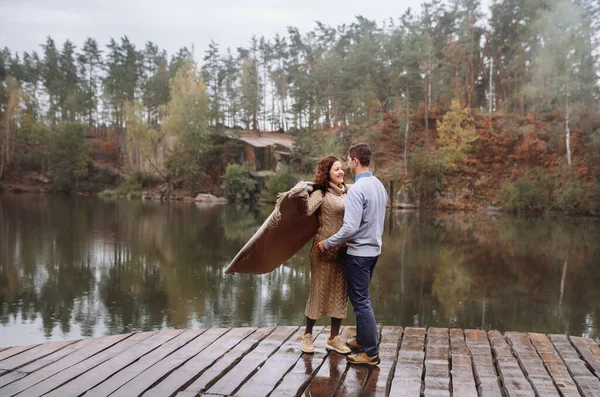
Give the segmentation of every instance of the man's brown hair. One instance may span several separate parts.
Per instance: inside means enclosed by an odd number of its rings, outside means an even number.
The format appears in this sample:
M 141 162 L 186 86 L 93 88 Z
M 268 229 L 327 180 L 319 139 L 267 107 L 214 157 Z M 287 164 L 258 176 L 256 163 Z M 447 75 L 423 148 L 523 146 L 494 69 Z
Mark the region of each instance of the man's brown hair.
M 371 151 L 370 147 L 367 143 L 361 142 L 362 143 L 357 143 L 351 146 L 348 151 L 348 154 L 351 159 L 355 158 L 359 161 L 361 165 L 367 167 L 370 165 L 371 157 Z

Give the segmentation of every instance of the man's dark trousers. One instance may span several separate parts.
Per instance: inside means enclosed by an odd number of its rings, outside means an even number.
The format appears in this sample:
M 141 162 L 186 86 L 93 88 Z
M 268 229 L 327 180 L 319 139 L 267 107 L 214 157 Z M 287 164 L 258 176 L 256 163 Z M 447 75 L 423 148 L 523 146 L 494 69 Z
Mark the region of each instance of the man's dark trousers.
M 378 354 L 378 333 L 374 315 L 371 305 L 369 290 L 369 286 L 375 266 L 378 260 L 379 256 L 373 257 L 360 257 L 346 254 L 344 259 L 346 277 L 348 281 L 348 292 L 350 300 L 353 306 L 357 324 L 357 333 L 356 340 L 362 346 L 362 350 L 366 352 L 370 357 Z

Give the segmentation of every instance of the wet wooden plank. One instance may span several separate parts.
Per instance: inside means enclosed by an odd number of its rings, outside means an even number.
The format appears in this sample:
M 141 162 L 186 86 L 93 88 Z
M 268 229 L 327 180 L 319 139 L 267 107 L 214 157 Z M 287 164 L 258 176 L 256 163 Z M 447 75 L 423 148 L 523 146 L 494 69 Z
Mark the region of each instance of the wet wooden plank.
M 572 344 L 579 353 L 582 358 L 586 361 L 588 365 L 593 371 L 597 377 L 600 377 L 600 348 L 592 339 L 583 337 L 570 336 L 569 338 Z
M 93 339 L 85 339 L 65 347 L 40 359 L 36 360 L 29 364 L 16 370 L 6 374 L 0 378 L 0 388 L 25 377 L 31 373 L 36 371 L 51 364 L 76 351 L 97 341 L 97 337 Z
M 179 367 L 193 357 L 202 352 L 209 346 L 220 338 L 223 334 L 229 330 L 228 328 L 212 328 L 204 332 L 181 348 L 172 354 L 166 357 L 137 376 L 115 391 L 111 396 L 116 397 L 121 397 L 138 396 L 160 381 L 174 370 Z
M 393 369 L 397 360 L 402 331 L 402 327 L 398 327 L 384 326 L 381 331 L 379 350 L 381 362 L 377 367 L 373 367 L 366 384 L 358 397 L 368 397 L 387 396 L 388 383 L 390 383 L 393 376 Z
M 535 397 L 535 393 L 529 381 L 523 373 L 516 358 L 513 355 L 510 347 L 501 333 L 497 331 L 489 331 L 488 335 L 501 380 L 508 397 L 517 396 Z
M 425 356 L 424 347 L 426 332 L 425 328 L 406 328 L 403 336 L 396 366 L 390 390 L 390 396 L 396 396 L 400 397 L 409 396 L 419 396 L 421 392 L 421 380 L 424 368 L 424 360 Z
M 469 397 L 476 397 L 478 396 L 472 362 L 470 354 L 465 342 L 465 337 L 462 329 L 451 329 L 450 331 L 451 367 L 452 390 L 454 396 Z
M 330 335 L 330 328 L 318 329 L 316 326 L 313 330 L 313 341 L 315 349 L 313 354 L 302 354 L 299 359 L 289 372 L 283 378 L 270 395 L 270 397 L 286 397 L 298 395 L 307 387 L 310 381 L 323 363 L 328 353 L 324 347 Z
M 35 344 L 34 345 L 20 346 L 8 348 L 2 351 L 0 351 L 0 361 L 2 361 L 22 353 L 39 346 L 39 345 Z
M 425 364 L 424 397 L 445 396 L 450 397 L 450 380 L 449 355 L 449 332 L 447 328 L 436 328 L 432 327 L 428 329 L 427 342 L 425 352 Z
M 271 356 L 267 360 L 258 370 L 256 373 L 251 376 L 235 394 L 235 395 L 247 397 L 260 397 L 265 396 L 274 389 L 277 384 L 296 363 L 302 355 L 301 346 L 301 340 L 306 328 L 302 327 L 289 339 Z
M 450 328 L 450 338 L 451 356 L 458 354 L 465 355 L 470 355 L 469 350 L 465 342 L 465 335 L 463 330 L 459 328 Z
M 10 396 L 27 389 L 62 371 L 67 369 L 97 354 L 110 348 L 131 337 L 133 334 L 122 334 L 101 338 L 86 346 L 48 365 L 41 369 L 36 371 L 29 375 L 0 389 L 3 396 Z
M 261 341 L 255 349 L 242 358 L 239 364 L 236 365 L 235 370 L 231 371 L 226 374 L 208 390 L 208 393 L 229 395 L 233 394 L 238 387 L 242 385 L 247 378 L 273 354 L 291 335 L 297 331 L 298 327 L 277 327 L 268 337 Z
M 524 374 L 529 381 L 534 390 L 537 395 L 552 397 L 560 397 L 559 393 L 555 386 L 552 378 L 547 371 L 542 360 L 530 340 L 528 334 L 521 332 L 507 332 L 505 336 Z
M 363 389 L 374 367 L 357 365 L 349 365 L 347 364 L 345 372 L 336 392 L 334 393 L 338 396 L 357 396 Z M 345 339 L 354 338 L 356 334 L 356 327 L 346 327 L 346 333 L 344 336 Z M 378 328 L 378 342 L 381 342 L 381 325 Z
M 174 371 L 158 384 L 144 394 L 144 397 L 157 397 L 170 396 L 194 381 L 210 366 L 231 349 L 238 344 L 252 333 L 256 331 L 256 328 L 235 328 L 230 330 L 218 340 L 218 343 L 213 343 L 201 353 L 192 358 L 179 368 Z
M 173 339 L 165 343 L 155 350 L 143 357 L 143 359 L 136 362 L 128 367 L 123 369 L 111 377 L 90 390 L 84 395 L 87 397 L 96 397 L 107 396 L 143 372 L 163 359 L 184 346 L 204 332 L 202 329 L 188 329 Z
M 184 331 L 181 330 L 169 330 L 155 333 L 137 344 L 133 347 L 115 355 L 92 369 L 46 395 L 48 397 L 53 397 L 69 395 L 74 396 L 80 395 L 134 362 Z
M 9 372 L 24 366 L 36 360 L 38 360 L 59 350 L 71 344 L 79 342 L 75 340 L 73 341 L 68 341 L 48 343 L 37 346 L 24 352 L 11 357 L 4 360 L 0 361 L 0 369 Z
M 582 395 L 587 397 L 591 396 L 600 397 L 600 381 L 591 371 L 587 366 L 584 360 L 581 359 L 578 353 L 572 345 L 566 335 L 558 335 L 552 334 L 548 336 L 554 347 L 565 364 L 570 374 L 578 387 L 579 391 Z
M 345 356 L 334 352 L 329 352 L 325 359 L 310 383 L 304 394 L 304 395 L 318 397 L 333 396 L 346 369 L 347 363 Z
M 467 329 L 465 332 L 465 342 L 471 356 L 477 389 L 480 397 L 502 397 L 501 389 L 498 376 L 497 376 L 493 360 L 490 344 L 486 332 L 482 330 L 475 330 Z
M 130 337 L 95 355 L 47 378 L 21 393 L 19 397 L 35 397 L 44 395 L 74 379 L 100 364 L 108 360 L 112 357 L 124 351 L 137 345 L 157 332 L 136 333 Z
M 550 341 L 546 335 L 537 333 L 528 333 L 528 335 L 539 356 L 540 356 L 559 390 L 564 397 L 572 397 L 581 396 L 574 381 L 569 373 L 567 368 Z
M 213 385 L 223 376 L 229 372 L 243 357 L 251 351 L 265 338 L 273 332 L 274 328 L 270 327 L 260 328 L 245 339 L 228 352 L 209 368 L 195 381 L 182 392 L 179 393 L 197 395 Z

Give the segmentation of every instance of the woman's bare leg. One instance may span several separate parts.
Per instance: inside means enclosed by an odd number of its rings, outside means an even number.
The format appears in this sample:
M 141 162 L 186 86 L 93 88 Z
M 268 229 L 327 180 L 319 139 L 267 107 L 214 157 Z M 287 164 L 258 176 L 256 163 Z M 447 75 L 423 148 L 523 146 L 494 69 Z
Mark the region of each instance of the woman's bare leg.
M 306 317 L 306 324 L 305 335 L 308 334 L 312 334 L 313 328 L 317 320 L 311 319 L 308 317 Z
M 332 316 L 331 321 L 331 326 L 330 339 L 335 337 L 335 336 L 339 335 L 340 327 L 341 327 L 342 319 L 338 318 L 333 318 Z

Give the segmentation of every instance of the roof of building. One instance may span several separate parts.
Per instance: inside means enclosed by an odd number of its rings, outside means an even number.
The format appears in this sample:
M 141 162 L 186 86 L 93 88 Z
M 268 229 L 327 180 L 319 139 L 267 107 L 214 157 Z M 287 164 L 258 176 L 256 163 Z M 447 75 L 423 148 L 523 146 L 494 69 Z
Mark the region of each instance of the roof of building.
M 293 138 L 291 135 L 287 134 L 272 132 L 239 131 L 231 130 L 226 131 L 226 135 L 230 137 L 239 139 L 255 147 L 264 147 L 276 145 L 280 145 L 291 150 L 293 146 Z

